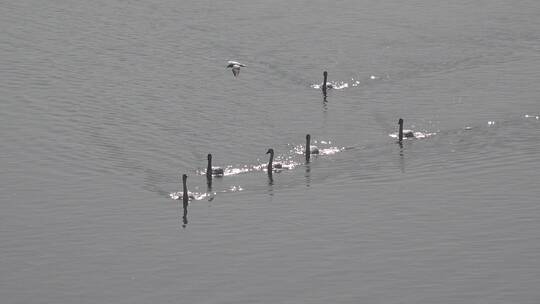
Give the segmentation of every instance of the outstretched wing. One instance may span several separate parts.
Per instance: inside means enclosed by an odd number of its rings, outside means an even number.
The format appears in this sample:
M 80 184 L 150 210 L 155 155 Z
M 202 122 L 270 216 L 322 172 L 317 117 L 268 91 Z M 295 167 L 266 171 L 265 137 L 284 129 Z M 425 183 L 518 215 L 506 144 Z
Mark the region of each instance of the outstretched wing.
M 241 67 L 245 67 L 247 66 L 239 62 L 235 61 L 228 61 L 228 67 L 233 67 L 231 66 L 237 65 Z

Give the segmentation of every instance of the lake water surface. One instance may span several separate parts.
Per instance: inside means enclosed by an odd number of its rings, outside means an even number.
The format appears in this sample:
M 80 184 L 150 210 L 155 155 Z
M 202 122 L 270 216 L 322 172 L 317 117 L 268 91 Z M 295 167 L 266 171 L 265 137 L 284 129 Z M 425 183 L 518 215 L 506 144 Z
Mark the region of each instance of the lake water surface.
M 3 1 L 0 8 L 0 298 L 2 303 L 540 303 L 540 1 L 236 1 L 108 0 Z M 169 197 L 181 189 L 181 174 L 188 174 L 188 189 L 203 198 L 191 202 L 184 222 L 182 202 Z M 290 168 L 269 176 L 263 169 L 271 147 Z M 209 190 L 204 173 L 208 153 L 212 153 L 214 165 L 225 167 L 227 176 L 214 179 Z M 429 136 L 396 143 L 397 119 L 404 118 L 405 127 Z M 308 132 L 323 154 L 315 155 L 307 165 L 301 150 Z M 333 86 L 324 102 L 319 86 L 325 69 Z M 230 59 L 247 64 L 236 79 L 225 66 Z

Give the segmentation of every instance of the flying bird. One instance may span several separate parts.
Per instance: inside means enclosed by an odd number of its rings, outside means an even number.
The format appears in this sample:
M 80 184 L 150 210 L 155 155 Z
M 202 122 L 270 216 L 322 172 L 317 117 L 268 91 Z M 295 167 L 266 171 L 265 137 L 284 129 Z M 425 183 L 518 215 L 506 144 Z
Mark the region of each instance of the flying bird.
M 236 61 L 228 61 L 228 63 L 227 68 L 231 68 L 234 76 L 237 77 L 240 71 L 241 66 L 242 67 L 246 67 L 247 66 L 243 64 Z

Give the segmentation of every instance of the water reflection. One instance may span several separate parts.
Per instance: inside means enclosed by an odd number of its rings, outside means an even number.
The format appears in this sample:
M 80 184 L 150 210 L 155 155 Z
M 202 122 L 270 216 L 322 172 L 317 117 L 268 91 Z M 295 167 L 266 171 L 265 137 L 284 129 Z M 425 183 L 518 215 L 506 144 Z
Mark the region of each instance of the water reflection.
M 188 224 L 187 215 L 187 206 L 184 206 L 184 214 L 182 220 L 182 228 L 186 228 L 187 224 Z
M 181 227 L 185 229 L 188 223 L 187 216 L 188 211 L 187 208 L 187 204 L 183 203 L 183 215 L 181 221 L 180 219 L 180 202 L 178 202 L 177 207 L 177 212 L 179 224 L 181 222 Z
M 271 185 L 273 185 L 273 174 L 272 170 L 268 170 L 267 173 L 269 182 L 268 180 L 268 183 Z
M 211 176 L 207 176 L 207 193 L 211 193 L 212 191 L 212 178 Z
M 404 151 L 403 144 L 402 142 L 398 142 L 399 148 L 399 161 L 400 169 L 401 173 L 405 173 L 405 168 Z
M 306 187 L 310 187 L 311 181 L 311 165 L 310 163 L 306 163 L 305 166 L 305 173 L 304 178 L 305 176 Z
M 268 192 L 270 196 L 273 196 L 273 186 L 274 182 L 273 178 L 273 174 L 272 170 L 268 170 L 267 172 L 268 176 Z

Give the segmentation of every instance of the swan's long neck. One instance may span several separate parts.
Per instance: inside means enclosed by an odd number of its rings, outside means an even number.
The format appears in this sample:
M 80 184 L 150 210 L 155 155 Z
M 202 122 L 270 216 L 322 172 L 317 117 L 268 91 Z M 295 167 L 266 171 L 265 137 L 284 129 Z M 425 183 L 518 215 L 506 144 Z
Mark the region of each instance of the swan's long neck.
M 310 148 L 310 135 L 308 135 L 310 134 L 306 135 L 306 146 L 305 150 L 306 158 L 306 162 L 309 162 L 310 160 L 311 149 Z
M 187 175 L 184 174 L 182 180 L 183 178 L 183 204 L 184 208 L 187 208 L 189 197 L 188 198 L 187 181 Z
M 207 178 L 211 178 L 212 174 L 212 155 L 210 154 L 208 154 L 208 160 L 206 174 Z
M 272 149 L 270 152 L 270 156 L 267 168 L 269 173 L 270 172 L 271 172 L 273 167 L 273 163 L 274 153 Z
M 326 96 L 327 84 L 327 75 L 328 75 L 327 71 L 324 71 L 323 74 L 323 81 L 322 88 L 324 96 Z
M 399 127 L 398 138 L 399 142 L 402 142 L 403 138 L 403 119 L 400 118 L 398 124 L 399 122 Z

